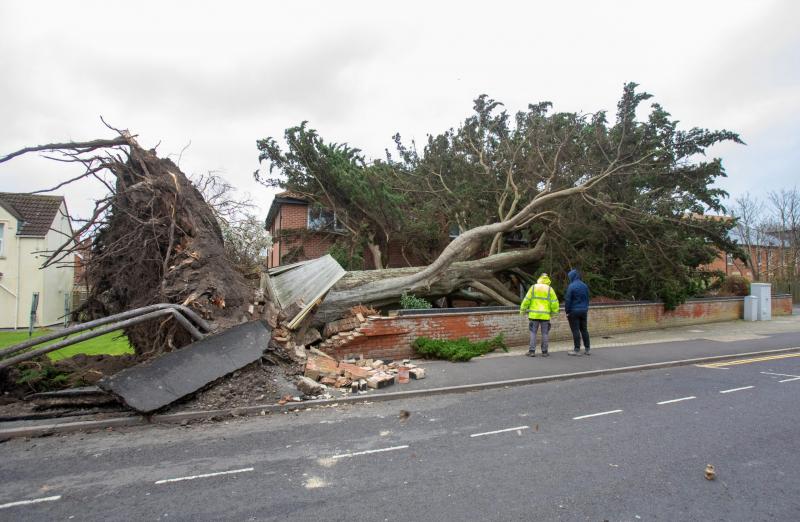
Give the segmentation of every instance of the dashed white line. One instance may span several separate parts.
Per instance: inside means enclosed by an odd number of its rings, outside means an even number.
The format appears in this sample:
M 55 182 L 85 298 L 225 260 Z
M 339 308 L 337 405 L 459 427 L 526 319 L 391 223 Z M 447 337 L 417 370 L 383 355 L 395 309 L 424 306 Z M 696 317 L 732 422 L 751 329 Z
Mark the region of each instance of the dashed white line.
M 780 383 L 788 382 L 798 380 L 800 380 L 800 377 L 795 377 L 793 378 L 781 380 L 777 381 Z
M 519 427 L 509 428 L 487 432 L 472 434 L 471 433 L 470 437 L 477 437 L 496 434 L 514 431 L 518 431 L 529 428 L 529 426 L 517 426 Z
M 55 496 L 27 500 L 12 502 L 0 505 L 0 509 L 8 508 L 18 506 L 29 505 L 34 504 L 51 501 L 55 501 L 61 499 L 60 495 Z
M 675 399 L 658 402 L 657 405 L 661 405 L 679 402 L 689 400 L 696 399 L 696 397 L 694 396 L 689 396 L 687 397 L 686 397 Z
M 398 450 L 405 449 L 409 447 L 408 445 L 401 445 L 403 446 L 398 446 L 387 448 L 371 450 L 335 455 L 330 458 L 334 459 L 345 458 L 369 454 L 385 452 Z
M 209 473 L 183 477 L 160 480 L 155 482 L 156 485 L 161 484 L 183 481 L 219 476 L 224 475 L 235 474 L 254 471 L 254 468 L 250 467 L 241 469 L 219 472 Z
M 618 410 L 614 410 L 602 412 L 591 414 L 581 416 L 573 417 L 573 420 L 578 420 L 593 417 L 623 412 L 623 410 L 621 409 L 616 409 Z
M 750 389 L 754 388 L 754 386 L 744 386 L 746 387 L 741 387 L 732 389 L 724 390 L 723 390 L 718 393 L 724 394 L 738 391 Z

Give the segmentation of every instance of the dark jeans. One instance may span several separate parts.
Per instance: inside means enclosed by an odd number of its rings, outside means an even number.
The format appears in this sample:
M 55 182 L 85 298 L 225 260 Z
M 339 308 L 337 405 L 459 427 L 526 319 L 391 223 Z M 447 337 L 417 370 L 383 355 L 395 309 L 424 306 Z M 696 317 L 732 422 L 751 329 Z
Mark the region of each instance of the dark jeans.
M 587 318 L 588 312 L 584 311 L 585 312 L 571 313 L 568 316 L 568 321 L 572 333 L 575 353 L 580 351 L 581 337 L 583 338 L 583 344 L 587 353 L 590 349 L 590 342 L 587 323 Z

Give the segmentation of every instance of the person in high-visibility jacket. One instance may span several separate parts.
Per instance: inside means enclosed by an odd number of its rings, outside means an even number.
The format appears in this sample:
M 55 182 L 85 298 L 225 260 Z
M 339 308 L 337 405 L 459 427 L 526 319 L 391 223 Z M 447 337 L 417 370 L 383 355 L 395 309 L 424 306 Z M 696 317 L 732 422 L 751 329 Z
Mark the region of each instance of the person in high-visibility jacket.
M 549 333 L 551 316 L 556 315 L 559 310 L 559 302 L 555 292 L 550 285 L 551 281 L 547 274 L 543 273 L 538 279 L 536 284 L 530 287 L 520 307 L 520 315 L 528 311 L 530 338 L 528 356 L 535 357 L 535 350 L 537 342 L 537 331 L 541 328 L 542 336 L 541 352 L 543 356 L 548 356 Z

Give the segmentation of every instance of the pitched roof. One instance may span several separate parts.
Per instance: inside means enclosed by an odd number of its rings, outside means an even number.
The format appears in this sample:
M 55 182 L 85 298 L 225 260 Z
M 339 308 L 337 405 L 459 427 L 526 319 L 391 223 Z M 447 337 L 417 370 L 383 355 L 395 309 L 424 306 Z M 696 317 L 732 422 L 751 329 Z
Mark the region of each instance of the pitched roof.
M 49 230 L 64 200 L 63 196 L 34 195 L 22 193 L 0 193 L 0 204 L 20 221 L 17 235 L 26 236 L 45 236 Z
M 284 191 L 275 195 L 270 207 L 265 223 L 265 229 L 269 230 L 271 228 L 274 221 L 282 204 L 294 204 L 299 205 L 304 204 L 308 204 L 308 201 L 302 196 L 288 191 Z

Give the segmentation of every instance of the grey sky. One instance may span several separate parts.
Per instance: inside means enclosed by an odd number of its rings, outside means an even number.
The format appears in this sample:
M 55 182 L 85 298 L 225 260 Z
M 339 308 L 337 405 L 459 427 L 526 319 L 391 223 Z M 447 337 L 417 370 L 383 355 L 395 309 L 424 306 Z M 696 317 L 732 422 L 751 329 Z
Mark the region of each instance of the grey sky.
M 537 101 L 552 100 L 556 110 L 613 111 L 625 81 L 635 81 L 687 127 L 725 128 L 739 132 L 748 146 L 718 146 L 713 154 L 722 156 L 730 177 L 720 185 L 735 196 L 749 190 L 761 197 L 769 190 L 796 185 L 800 158 L 800 33 L 793 28 L 800 17 L 800 3 L 792 1 L 686 1 L 658 2 L 586 1 L 550 2 L 292 2 L 122 2 L 4 1 L 0 4 L 0 154 L 38 143 L 109 136 L 98 117 L 139 134 L 142 145 L 157 147 L 162 155 L 183 153 L 180 166 L 187 174 L 216 170 L 258 202 L 264 215 L 272 195 L 251 179 L 258 166 L 255 139 L 283 134 L 284 129 L 307 119 L 326 139 L 359 147 L 370 157 L 381 157 L 395 132 L 416 140 L 459 124 L 470 112 L 473 99 L 484 92 L 515 111 Z M 74 172 L 70 167 L 31 156 L 0 165 L 0 191 L 27 191 L 51 186 Z M 90 198 L 100 193 L 100 186 L 90 182 L 63 190 L 73 211 L 87 213 Z

